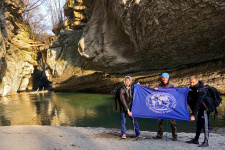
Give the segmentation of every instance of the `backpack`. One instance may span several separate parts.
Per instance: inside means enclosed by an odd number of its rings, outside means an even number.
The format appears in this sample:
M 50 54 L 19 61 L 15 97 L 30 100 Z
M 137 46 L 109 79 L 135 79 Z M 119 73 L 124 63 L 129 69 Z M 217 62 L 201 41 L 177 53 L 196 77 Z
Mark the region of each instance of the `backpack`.
M 120 99 L 120 89 L 124 87 L 122 86 L 119 86 L 115 87 L 111 93 L 113 96 L 114 94 L 115 102 L 115 110 L 117 110 L 117 101 L 121 100 Z
M 211 86 L 207 85 L 205 85 L 204 88 L 205 90 L 206 88 L 207 94 L 203 102 L 203 104 L 207 110 L 207 111 L 211 112 L 215 111 L 214 118 L 215 120 L 215 114 L 218 114 L 218 112 L 216 108 L 217 107 L 222 103 L 222 99 L 218 90 L 215 88 Z

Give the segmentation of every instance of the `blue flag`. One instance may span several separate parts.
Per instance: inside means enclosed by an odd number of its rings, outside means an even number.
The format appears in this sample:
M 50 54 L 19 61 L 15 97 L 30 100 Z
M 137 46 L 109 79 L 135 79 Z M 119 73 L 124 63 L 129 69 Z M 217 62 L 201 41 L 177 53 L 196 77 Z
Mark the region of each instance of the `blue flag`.
M 132 113 L 134 117 L 145 118 L 159 119 L 174 120 L 178 120 L 189 121 L 190 117 L 188 107 L 187 100 L 187 96 L 189 91 L 189 87 L 173 88 L 160 88 L 157 90 L 141 85 L 134 84 L 134 93 L 132 109 Z

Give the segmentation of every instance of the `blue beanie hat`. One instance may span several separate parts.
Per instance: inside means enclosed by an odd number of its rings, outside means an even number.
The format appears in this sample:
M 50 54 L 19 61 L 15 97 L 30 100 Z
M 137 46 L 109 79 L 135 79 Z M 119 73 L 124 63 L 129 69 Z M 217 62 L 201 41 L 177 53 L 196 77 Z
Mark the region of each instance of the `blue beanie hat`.
M 169 79 L 169 74 L 167 73 L 163 73 L 161 76 L 161 78 L 166 77 Z

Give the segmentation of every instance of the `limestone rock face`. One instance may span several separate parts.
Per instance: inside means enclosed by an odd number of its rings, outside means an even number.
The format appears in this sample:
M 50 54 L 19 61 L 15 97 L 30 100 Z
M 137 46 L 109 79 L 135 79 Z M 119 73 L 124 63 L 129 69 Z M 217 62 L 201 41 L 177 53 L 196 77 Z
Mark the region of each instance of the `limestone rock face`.
M 33 66 L 38 65 L 34 57 L 36 53 L 32 48 L 30 43 L 34 42 L 29 38 L 29 34 L 26 29 L 26 25 L 24 24 L 21 16 L 22 10 L 21 5 L 21 1 L 17 0 L 4 0 L 0 2 L 0 59 L 0 96 L 4 96 L 17 93 L 17 91 L 22 91 L 26 90 L 30 78 L 33 71 Z
M 34 88 L 44 87 L 44 83 L 49 78 L 53 83 L 55 90 L 68 91 L 81 91 L 85 90 L 99 92 L 110 92 L 115 86 L 123 83 L 123 78 L 126 74 L 132 76 L 134 83 L 139 81 L 142 84 L 153 87 L 160 81 L 160 74 L 167 71 L 170 75 L 170 80 L 178 86 L 187 86 L 189 75 L 196 75 L 206 83 L 219 89 L 221 93 L 225 93 L 225 28 L 225 4 L 224 0 L 200 0 L 186 1 L 176 0 L 172 1 L 130 0 L 68 0 L 64 8 L 67 18 L 59 35 L 51 39 L 51 44 L 41 47 L 41 52 L 32 48 L 31 41 L 25 27 L 21 16 L 22 10 L 20 0 L 2 0 L 0 4 L 0 89 L 0 95 L 3 96 L 25 90 L 31 81 L 35 82 Z M 42 79 L 42 73 L 45 73 L 43 83 L 36 83 L 37 79 Z
M 177 0 L 173 1 L 127 0 L 85 0 L 81 1 L 70 1 L 71 8 L 79 13 L 75 14 L 67 13 L 78 17 L 84 5 L 90 11 L 85 27 L 81 29 L 71 28 L 66 31 L 61 33 L 59 38 L 55 41 L 60 43 L 62 48 L 60 58 L 55 63 L 64 62 L 64 69 L 62 74 L 52 79 L 56 90 L 76 91 L 83 90 L 91 90 L 99 92 L 110 92 L 114 85 L 121 83 L 125 75 L 130 75 L 134 78 L 134 82 L 139 81 L 143 84 L 153 87 L 160 81 L 160 73 L 167 72 L 171 74 L 171 81 L 173 81 L 179 86 L 188 86 L 188 76 L 193 75 L 198 75 L 200 79 L 217 88 L 223 93 L 225 93 L 225 75 L 224 68 L 225 64 L 224 60 L 225 56 L 225 4 L 224 0 L 203 0 L 185 1 Z M 82 7 L 78 7 L 81 3 Z
M 86 6 L 84 5 L 82 0 L 68 0 L 65 5 L 64 8 L 64 15 L 68 17 L 64 22 L 64 28 L 68 30 L 69 29 L 81 29 L 86 25 L 88 13 L 87 10 L 88 10 Z
M 107 1 L 95 0 L 92 6 L 92 14 L 90 19 L 84 30 L 82 40 L 84 46 L 80 49 L 88 56 L 85 68 L 89 69 L 96 68 L 110 73 L 121 72 L 121 71 L 125 73 L 134 70 L 138 71 L 143 70 L 153 70 L 171 68 L 193 63 L 199 63 L 217 59 L 221 59 L 225 57 L 224 47 L 225 25 L 225 10 L 224 1 L 219 0 L 215 1 L 210 0 L 206 1 L 194 1 L 190 2 L 176 1 L 154 1 L 140 0 L 136 1 L 128 0 L 124 1 L 120 0 L 111 0 Z M 126 64 L 129 64 L 127 68 Z

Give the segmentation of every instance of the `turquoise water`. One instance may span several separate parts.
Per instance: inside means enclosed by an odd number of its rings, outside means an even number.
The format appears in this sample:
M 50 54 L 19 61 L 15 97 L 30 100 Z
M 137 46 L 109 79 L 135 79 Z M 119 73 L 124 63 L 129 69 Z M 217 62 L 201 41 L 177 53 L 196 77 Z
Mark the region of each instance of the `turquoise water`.
M 28 93 L 24 92 L 13 96 L 4 97 L 0 97 L 0 126 L 21 125 L 42 125 L 63 126 L 92 127 L 120 128 L 120 122 L 119 111 L 115 109 L 115 104 L 114 99 L 112 95 L 98 94 L 76 93 L 59 92 L 37 93 Z M 213 114 L 211 114 L 210 119 L 210 128 L 219 127 L 225 127 L 225 96 L 223 96 L 223 104 L 218 107 L 219 114 L 215 120 L 213 120 Z M 155 131 L 157 130 L 157 120 L 153 119 L 146 119 L 138 118 L 138 122 L 140 127 L 140 130 Z M 195 128 L 196 122 L 177 121 L 178 132 L 194 132 Z M 127 118 L 127 129 L 133 129 L 131 121 Z M 163 126 L 166 127 L 166 121 Z M 169 127 L 169 131 L 171 130 Z

